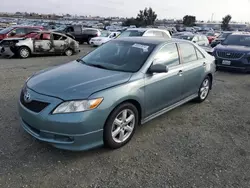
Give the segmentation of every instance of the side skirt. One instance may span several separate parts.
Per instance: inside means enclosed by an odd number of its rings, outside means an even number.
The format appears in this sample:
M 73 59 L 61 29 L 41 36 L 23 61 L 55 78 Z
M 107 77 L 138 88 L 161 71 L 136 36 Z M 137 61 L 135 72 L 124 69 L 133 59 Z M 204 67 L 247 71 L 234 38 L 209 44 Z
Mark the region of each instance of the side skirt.
M 197 96 L 198 98 L 198 94 L 193 94 L 195 95 L 192 95 L 176 103 L 161 110 L 145 118 L 141 121 L 141 124 L 144 124 L 149 121 L 169 111 L 188 102 L 196 98 Z

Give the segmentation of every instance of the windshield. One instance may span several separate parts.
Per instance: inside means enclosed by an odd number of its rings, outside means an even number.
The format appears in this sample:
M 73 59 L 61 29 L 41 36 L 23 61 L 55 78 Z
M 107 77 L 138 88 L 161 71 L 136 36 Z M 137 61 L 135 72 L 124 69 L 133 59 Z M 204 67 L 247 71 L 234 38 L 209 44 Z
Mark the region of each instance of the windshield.
M 86 64 L 90 66 L 94 66 L 106 69 L 118 71 L 129 72 L 137 72 L 142 66 L 155 47 L 157 45 L 145 43 L 138 43 L 125 41 L 121 41 L 113 40 L 100 47 L 88 54 L 84 57 L 82 59 L 85 63 Z
M 214 33 L 207 33 L 207 36 L 214 36 Z
M 110 33 L 111 32 L 102 32 L 100 36 L 101 37 L 109 37 Z
M 183 35 L 178 37 L 181 39 L 188 40 L 192 41 L 190 40 L 192 40 L 194 36 Z
M 232 33 L 223 33 L 219 35 L 218 38 L 226 38 Z
M 0 31 L 0 34 L 6 34 L 10 32 L 13 28 L 11 27 L 7 28 L 6 28 Z
M 233 45 L 246 46 L 250 46 L 250 35 L 231 35 L 227 37 L 222 43 L 224 45 Z
M 133 30 L 127 30 L 125 31 L 118 36 L 121 37 L 127 37 L 138 36 L 142 36 L 144 32 L 145 31 Z

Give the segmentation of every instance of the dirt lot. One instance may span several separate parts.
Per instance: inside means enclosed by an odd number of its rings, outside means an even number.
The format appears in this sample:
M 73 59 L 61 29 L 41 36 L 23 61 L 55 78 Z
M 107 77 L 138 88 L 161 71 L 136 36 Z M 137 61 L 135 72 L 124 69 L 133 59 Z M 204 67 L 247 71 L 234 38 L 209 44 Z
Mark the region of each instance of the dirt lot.
M 34 57 L 26 60 L 14 59 L 0 59 L 0 171 L 0 188 L 36 187 L 40 188 L 89 187 L 97 188 L 102 187 L 116 188 L 127 187 L 175 188 L 180 187 L 187 188 L 191 187 L 195 188 L 218 187 L 233 188 L 242 187 L 246 188 L 250 187 L 250 81 L 250 75 L 236 73 L 218 72 L 216 76 L 214 87 L 207 100 L 201 104 L 189 103 L 170 112 L 154 120 L 139 128 L 131 142 L 124 147 L 113 151 L 101 148 L 85 152 L 76 152 L 62 151 L 37 141 L 22 130 L 19 125 L 19 117 L 17 111 L 17 104 L 19 92 L 26 78 L 38 70 L 68 62 L 92 49 L 84 45 L 82 52 L 78 55 L 70 57 Z

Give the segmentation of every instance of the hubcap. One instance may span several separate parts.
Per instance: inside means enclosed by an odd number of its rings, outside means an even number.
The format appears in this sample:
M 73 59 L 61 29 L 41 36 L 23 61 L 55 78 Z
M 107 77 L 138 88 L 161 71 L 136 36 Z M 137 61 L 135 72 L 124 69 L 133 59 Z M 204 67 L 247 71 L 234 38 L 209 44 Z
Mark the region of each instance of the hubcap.
M 66 53 L 67 56 L 71 56 L 72 55 L 72 51 L 71 50 L 67 50 Z
M 117 115 L 112 125 L 112 127 L 111 131 L 113 140 L 117 143 L 121 143 L 127 140 L 133 131 L 134 130 L 135 122 L 135 116 L 133 112 L 129 109 L 124 109 Z
M 208 79 L 205 79 L 202 84 L 202 85 L 200 89 L 200 97 L 202 100 L 206 98 L 208 94 L 209 90 L 209 83 L 210 83 Z
M 22 49 L 20 52 L 21 56 L 24 57 L 28 57 L 29 53 L 30 52 L 26 49 Z

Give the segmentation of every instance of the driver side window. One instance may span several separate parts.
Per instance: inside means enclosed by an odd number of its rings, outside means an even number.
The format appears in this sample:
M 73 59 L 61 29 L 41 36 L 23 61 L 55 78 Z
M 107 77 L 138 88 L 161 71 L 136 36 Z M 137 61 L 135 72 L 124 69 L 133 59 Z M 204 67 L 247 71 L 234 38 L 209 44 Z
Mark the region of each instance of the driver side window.
M 18 28 L 13 30 L 8 34 L 11 36 L 19 35 L 23 35 L 27 33 L 26 32 L 25 28 Z
M 159 63 L 170 67 L 174 66 L 179 65 L 180 61 L 179 60 L 179 56 L 176 44 L 168 44 L 163 47 L 163 48 L 158 51 L 155 57 L 154 65 L 155 64 L 159 64 Z

